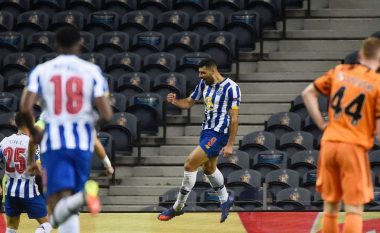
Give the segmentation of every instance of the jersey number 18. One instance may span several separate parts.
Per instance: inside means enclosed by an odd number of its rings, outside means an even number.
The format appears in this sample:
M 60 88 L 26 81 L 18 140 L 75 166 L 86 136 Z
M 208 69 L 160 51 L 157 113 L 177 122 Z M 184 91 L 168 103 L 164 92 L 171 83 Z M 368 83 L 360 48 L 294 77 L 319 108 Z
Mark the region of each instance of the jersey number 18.
M 67 98 L 66 107 L 67 112 L 71 114 L 76 114 L 81 110 L 83 103 L 83 81 L 80 77 L 73 76 L 68 79 L 66 83 L 66 94 Z M 62 77 L 59 75 L 54 75 L 50 80 L 54 85 L 54 113 L 59 116 L 62 112 L 62 107 L 63 103 L 62 98 Z

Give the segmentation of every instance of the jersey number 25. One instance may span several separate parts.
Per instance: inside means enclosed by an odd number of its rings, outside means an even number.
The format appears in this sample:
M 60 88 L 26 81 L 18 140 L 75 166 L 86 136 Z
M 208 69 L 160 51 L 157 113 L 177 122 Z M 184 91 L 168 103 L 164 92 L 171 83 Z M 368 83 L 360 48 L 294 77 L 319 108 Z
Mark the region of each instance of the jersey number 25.
M 15 170 L 20 174 L 21 174 L 25 171 L 26 167 L 26 161 L 22 154 L 25 153 L 25 148 L 18 148 L 18 147 L 14 149 L 12 147 L 8 147 L 4 149 L 4 155 L 7 159 L 6 164 L 6 171 L 11 173 L 15 172 Z M 12 161 L 14 165 L 13 167 L 12 165 Z

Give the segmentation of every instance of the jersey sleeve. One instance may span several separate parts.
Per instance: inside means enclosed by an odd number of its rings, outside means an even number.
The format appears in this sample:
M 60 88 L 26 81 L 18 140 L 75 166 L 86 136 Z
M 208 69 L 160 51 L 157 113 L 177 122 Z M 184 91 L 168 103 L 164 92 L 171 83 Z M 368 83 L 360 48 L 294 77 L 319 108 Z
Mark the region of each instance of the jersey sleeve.
M 375 110 L 376 118 L 380 118 L 380 85 L 377 89 L 376 98 L 376 103 Z
M 229 109 L 238 109 L 240 105 L 241 101 L 241 91 L 239 86 L 237 85 L 235 85 L 228 89 L 228 95 Z
M 0 143 L 0 159 L 4 158 L 3 157 L 3 151 L 4 147 L 3 149 L 5 143 L 4 140 L 5 142 L 4 138 Z
M 39 69 L 37 66 L 29 75 L 28 79 L 27 80 L 26 86 L 26 90 L 39 95 L 41 94 L 41 87 L 40 78 Z
M 107 84 L 106 80 L 102 74 L 102 73 L 99 67 L 93 72 L 94 84 L 94 92 L 93 94 L 95 98 L 99 97 L 106 96 L 109 94 L 108 84 Z
M 203 94 L 202 96 L 205 86 L 205 84 L 203 80 L 201 80 L 199 84 L 198 84 L 193 92 L 190 97 L 194 100 L 197 101 L 198 101 L 202 98 Z
M 334 74 L 335 68 L 334 68 L 325 73 L 324 75 L 318 78 L 314 81 L 314 87 L 322 94 L 326 96 L 329 96 L 331 91 L 332 84 L 332 80 L 334 76 Z

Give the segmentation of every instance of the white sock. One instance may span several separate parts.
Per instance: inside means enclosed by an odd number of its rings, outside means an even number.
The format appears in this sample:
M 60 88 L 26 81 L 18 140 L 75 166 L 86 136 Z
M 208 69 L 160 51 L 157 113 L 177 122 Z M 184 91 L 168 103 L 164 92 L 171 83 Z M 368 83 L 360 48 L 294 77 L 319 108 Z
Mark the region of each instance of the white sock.
M 36 229 L 35 233 L 50 233 L 52 231 L 52 227 L 49 222 L 47 222 L 42 224 Z
M 17 231 L 18 230 L 7 228 L 6 229 L 5 233 L 16 233 Z
M 50 222 L 53 227 L 57 227 L 59 225 L 64 222 L 71 216 L 78 213 L 79 209 L 85 204 L 85 200 L 83 192 L 79 192 L 71 196 L 63 198 L 57 203 L 53 211 L 53 213 L 50 217 Z
M 80 231 L 80 223 L 79 216 L 80 215 L 76 214 L 70 217 L 63 223 L 59 226 L 58 231 L 60 233 L 79 233 Z
M 226 188 L 224 184 L 224 179 L 222 174 L 217 168 L 214 173 L 210 175 L 207 175 L 207 176 L 212 187 L 217 193 L 220 201 L 222 203 L 226 202 L 228 198 L 228 194 Z
M 194 186 L 196 181 L 197 171 L 193 172 L 184 171 L 184 176 L 180 190 L 178 195 L 177 200 L 173 206 L 174 209 L 178 211 L 182 209 L 183 208 L 188 197 L 191 191 Z

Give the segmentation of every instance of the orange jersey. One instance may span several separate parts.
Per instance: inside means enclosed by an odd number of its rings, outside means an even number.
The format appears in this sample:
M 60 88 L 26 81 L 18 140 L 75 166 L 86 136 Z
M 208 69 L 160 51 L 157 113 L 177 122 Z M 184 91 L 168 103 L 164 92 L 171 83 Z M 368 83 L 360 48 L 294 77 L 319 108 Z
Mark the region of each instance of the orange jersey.
M 380 75 L 366 67 L 362 65 L 338 65 L 319 78 L 314 81 L 315 88 L 321 93 L 329 97 L 329 108 L 328 112 L 329 120 L 329 124 L 324 132 L 322 140 L 327 141 L 336 141 L 356 144 L 369 149 L 373 147 L 376 124 L 376 118 L 380 117 Z

